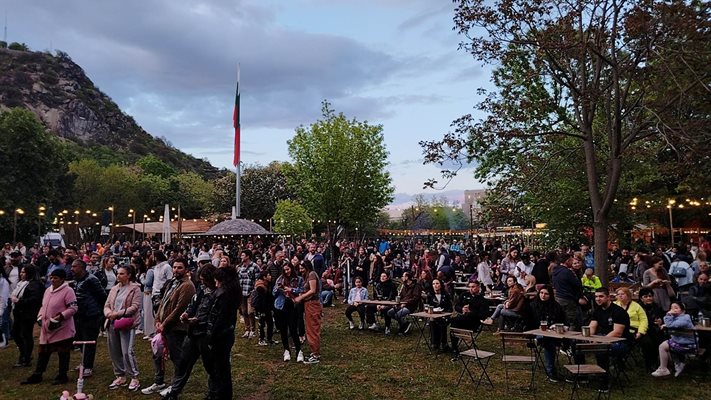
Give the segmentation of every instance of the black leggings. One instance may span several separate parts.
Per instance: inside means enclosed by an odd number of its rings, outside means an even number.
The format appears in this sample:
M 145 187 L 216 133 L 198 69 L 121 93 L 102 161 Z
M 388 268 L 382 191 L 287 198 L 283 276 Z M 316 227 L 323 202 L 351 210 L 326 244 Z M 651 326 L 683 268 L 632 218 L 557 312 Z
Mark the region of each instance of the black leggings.
M 365 319 L 365 305 L 361 304 L 357 306 L 353 305 L 349 305 L 345 311 L 346 318 L 351 322 L 353 322 L 353 319 L 352 314 L 357 311 L 359 315 L 361 323 L 363 323 Z
M 284 350 L 289 350 L 289 338 L 290 336 L 297 352 L 301 350 L 301 345 L 297 329 L 298 314 L 292 302 L 286 301 L 282 310 L 275 309 L 274 314 L 278 329 L 279 329 Z

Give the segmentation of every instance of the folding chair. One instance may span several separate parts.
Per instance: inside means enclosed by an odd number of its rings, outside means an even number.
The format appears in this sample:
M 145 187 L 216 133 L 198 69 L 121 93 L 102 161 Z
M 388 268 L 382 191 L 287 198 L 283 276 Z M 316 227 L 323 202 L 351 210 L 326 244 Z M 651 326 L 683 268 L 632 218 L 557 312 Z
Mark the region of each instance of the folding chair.
M 596 364 L 586 364 L 563 365 L 564 368 L 572 378 L 573 384 L 570 399 L 579 398 L 580 380 L 593 377 L 600 378 L 604 385 L 598 391 L 597 399 L 605 398 L 610 399 L 610 376 L 609 371 Z M 610 344 L 584 343 L 579 343 L 574 345 L 573 350 L 574 354 L 585 356 L 585 355 L 604 356 L 610 357 L 611 349 Z
M 502 363 L 504 364 L 507 393 L 510 388 L 511 377 L 509 375 L 510 370 L 529 371 L 531 375 L 528 386 L 522 387 L 522 389 L 535 393 L 535 374 L 538 362 L 538 352 L 534 336 L 518 332 L 499 332 L 501 338 L 502 346 Z
M 459 328 L 450 327 L 450 337 L 458 339 L 457 347 L 452 350 L 458 353 L 461 351 L 462 346 L 464 346 L 464 351 L 473 348 L 476 340 L 482 331 L 484 325 L 480 324 L 475 330 L 471 330 Z
M 476 381 L 469 367 L 470 361 L 475 361 L 479 366 L 481 372 L 476 382 L 475 390 L 477 389 L 485 376 L 490 386 L 493 388 L 493 384 L 487 372 L 488 365 L 491 359 L 496 353 L 480 350 L 478 349 L 475 343 L 474 343 L 472 348 L 461 352 L 459 358 L 463 365 L 462 371 L 457 381 L 457 386 L 459 385 L 466 371 L 469 376 L 473 384 Z

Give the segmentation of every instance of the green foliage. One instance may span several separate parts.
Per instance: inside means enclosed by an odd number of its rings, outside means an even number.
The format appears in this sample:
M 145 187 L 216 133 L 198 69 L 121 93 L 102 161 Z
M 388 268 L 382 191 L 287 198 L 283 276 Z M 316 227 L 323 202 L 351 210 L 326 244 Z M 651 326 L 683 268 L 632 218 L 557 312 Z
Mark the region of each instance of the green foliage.
M 243 217 L 257 220 L 261 219 L 263 220 L 268 219 L 275 213 L 276 205 L 280 200 L 292 199 L 296 196 L 288 189 L 286 176 L 283 171 L 283 164 L 275 161 L 264 167 L 257 165 L 246 167 L 242 173 L 241 182 L 241 211 Z M 235 191 L 233 189 L 232 198 L 234 200 Z
M 159 159 L 153 154 L 149 154 L 143 157 L 142 157 L 136 161 L 136 165 L 141 168 L 144 173 L 154 175 L 163 178 L 168 178 L 176 174 L 176 170 L 165 162 Z
M 171 194 L 171 203 L 180 203 L 181 209 L 182 217 L 189 218 L 194 218 L 201 217 L 208 208 L 211 202 L 211 197 L 214 196 L 214 184 L 210 181 L 205 180 L 198 174 L 194 172 L 184 172 L 170 178 Z
M 415 203 L 410 208 L 403 210 L 398 228 L 412 230 L 428 229 L 443 230 L 460 230 L 469 228 L 469 216 L 462 211 L 458 204 L 453 204 L 446 197 L 438 198 L 434 198 L 428 202 L 421 194 L 415 197 Z
M 291 200 L 281 200 L 276 205 L 276 209 L 273 217 L 274 221 L 273 230 L 276 233 L 297 236 L 310 233 L 311 229 L 311 223 L 312 219 L 309 215 L 304 207 L 298 202 Z
M 24 51 L 30 51 L 29 47 L 28 45 L 24 43 L 13 42 L 7 47 L 11 50 Z
M 26 213 L 18 219 L 18 238 L 26 238 L 31 233 L 36 233 L 38 210 L 39 205 L 48 205 L 59 193 L 56 184 L 58 180 L 66 171 L 66 163 L 62 143 L 53 135 L 47 132 L 33 113 L 23 109 L 12 109 L 0 114 L 0 185 L 2 192 L 0 199 L 0 209 L 8 213 L 17 208 L 23 209 Z M 12 225 L 4 222 L 0 226 L 0 237 L 11 238 Z
M 293 160 L 293 165 L 286 169 L 289 185 L 313 217 L 322 220 L 334 220 L 354 227 L 358 222 L 364 225 L 375 220 L 380 210 L 391 201 L 394 190 L 389 173 L 385 171 L 388 154 L 383 142 L 382 126 L 347 119 L 342 113 L 336 114 L 325 100 L 322 106 L 322 119 L 309 126 L 297 128 L 295 136 L 288 142 L 290 155 Z

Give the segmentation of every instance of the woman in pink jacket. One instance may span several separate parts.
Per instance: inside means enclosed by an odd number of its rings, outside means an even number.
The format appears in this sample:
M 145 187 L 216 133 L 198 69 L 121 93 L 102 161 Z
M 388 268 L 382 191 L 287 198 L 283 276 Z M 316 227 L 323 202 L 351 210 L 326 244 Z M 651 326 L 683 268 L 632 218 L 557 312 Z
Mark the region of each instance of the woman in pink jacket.
M 67 372 L 69 367 L 73 338 L 75 334 L 75 328 L 73 316 L 77 311 L 77 303 L 74 291 L 65 281 L 67 272 L 60 268 L 50 272 L 51 286 L 46 289 L 43 297 L 41 309 L 38 314 L 37 320 L 41 327 L 39 342 L 38 358 L 35 372 L 20 384 L 34 384 L 42 381 L 42 375 L 46 369 L 50 357 L 53 352 L 57 352 L 59 360 L 59 371 L 52 384 L 63 384 L 68 382 Z
M 135 273 L 132 267 L 122 264 L 117 270 L 116 276 L 117 284 L 111 288 L 104 306 L 104 315 L 106 319 L 108 338 L 108 346 L 114 372 L 115 380 L 109 385 L 109 389 L 117 389 L 127 384 L 127 374 L 132 378 L 127 388 L 131 391 L 137 391 L 140 387 L 137 364 L 134 351 L 136 328 L 139 324 L 141 316 L 140 307 L 143 296 L 139 284 L 135 282 Z

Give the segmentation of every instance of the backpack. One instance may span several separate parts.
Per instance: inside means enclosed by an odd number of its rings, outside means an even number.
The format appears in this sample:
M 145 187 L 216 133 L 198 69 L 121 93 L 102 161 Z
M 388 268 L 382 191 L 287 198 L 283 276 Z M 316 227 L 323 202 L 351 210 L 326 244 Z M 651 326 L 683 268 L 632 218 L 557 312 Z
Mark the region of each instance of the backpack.
M 683 267 L 679 261 L 673 262 L 670 268 L 670 275 L 676 278 L 686 277 L 687 273 L 686 268 Z

